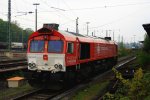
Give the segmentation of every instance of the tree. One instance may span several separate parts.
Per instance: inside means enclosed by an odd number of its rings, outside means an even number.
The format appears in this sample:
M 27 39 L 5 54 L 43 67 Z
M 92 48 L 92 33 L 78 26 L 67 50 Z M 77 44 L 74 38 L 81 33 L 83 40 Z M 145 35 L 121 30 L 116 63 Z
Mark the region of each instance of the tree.
M 147 34 L 145 37 L 143 50 L 148 53 L 150 53 L 150 38 Z
M 150 88 L 150 73 L 148 73 L 144 74 L 142 69 L 140 67 L 139 69 L 135 71 L 134 76 L 134 78 L 130 80 L 129 79 L 125 79 L 123 78 L 121 73 L 119 72 L 114 68 L 113 69 L 114 73 L 115 72 L 117 80 L 118 79 L 119 79 L 122 85 L 121 86 L 113 96 L 117 99 L 114 100 L 144 100 L 144 98 L 149 96 Z
M 123 42 L 121 42 L 118 44 L 119 48 L 119 56 L 124 56 L 128 55 L 128 52 L 126 48 L 125 47 Z
M 0 42 L 7 42 L 8 40 L 8 28 L 7 30 L 8 23 L 7 22 L 2 20 L 1 18 L 0 20 Z
M 28 39 L 29 35 L 34 31 L 30 28 L 26 28 L 28 29 L 23 30 L 23 28 L 19 27 L 19 24 L 15 21 L 16 22 L 12 22 L 11 25 L 11 32 L 10 30 L 11 34 L 11 41 L 14 42 L 22 42 L 22 39 L 24 43 L 26 43 Z M 8 42 L 8 22 L 6 21 L 2 21 L 4 20 L 0 19 L 0 42 Z
M 33 31 L 31 28 L 25 28 L 27 29 L 23 30 L 23 42 L 26 43 L 27 43 L 29 35 L 34 32 Z

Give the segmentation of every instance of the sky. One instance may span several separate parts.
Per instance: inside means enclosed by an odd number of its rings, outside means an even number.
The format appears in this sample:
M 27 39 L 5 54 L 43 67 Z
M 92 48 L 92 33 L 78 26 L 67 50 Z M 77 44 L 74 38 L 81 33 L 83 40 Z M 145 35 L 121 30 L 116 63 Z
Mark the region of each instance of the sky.
M 60 25 L 59 29 L 62 30 L 67 30 L 74 32 L 76 31 L 76 22 L 77 16 L 79 19 L 79 33 L 85 35 L 87 34 L 87 22 L 89 22 L 88 26 L 89 28 L 89 35 L 92 35 L 92 32 L 94 32 L 96 36 L 101 37 L 105 37 L 107 32 L 109 36 L 113 37 L 113 32 L 114 34 L 114 40 L 116 41 L 120 41 L 123 39 L 124 42 L 136 42 L 144 40 L 145 31 L 142 26 L 142 24 L 150 23 L 150 12 L 149 14 L 150 6 L 150 1 L 148 0 L 11 0 L 11 20 L 16 22 L 20 25 L 19 26 L 25 29 L 26 28 L 31 28 L 35 30 L 35 7 L 32 3 L 39 3 L 41 4 L 37 6 L 38 14 L 37 12 L 38 24 L 37 22 L 38 29 L 42 27 L 43 23 L 57 23 Z M 6 21 L 9 19 L 7 19 L 8 7 L 8 0 L 0 0 L 0 18 Z M 26 12 L 34 12 L 34 13 L 30 14 Z

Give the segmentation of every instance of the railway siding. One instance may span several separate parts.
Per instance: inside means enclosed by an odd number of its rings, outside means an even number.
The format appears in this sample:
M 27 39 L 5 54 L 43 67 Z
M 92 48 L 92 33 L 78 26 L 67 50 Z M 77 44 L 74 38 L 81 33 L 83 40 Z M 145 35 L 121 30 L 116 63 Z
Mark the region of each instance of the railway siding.
M 75 88 L 65 92 L 66 93 L 64 93 L 53 98 L 52 100 L 57 100 L 59 99 L 64 100 L 68 99 L 66 100 L 73 99 L 73 100 L 80 99 L 84 99 L 88 100 L 93 99 L 97 100 L 98 99 L 106 93 L 108 88 L 107 89 L 108 85 L 107 87 L 108 83 L 108 81 L 114 78 L 114 72 L 113 74 L 112 70 L 108 70 L 108 71 L 95 77 L 89 82 L 85 83 L 87 84 L 82 84 L 76 87 Z M 122 67 L 128 63 L 136 59 L 137 58 L 133 57 L 131 59 L 131 56 L 129 60 L 125 59 L 124 63 L 122 59 L 121 62 L 122 63 L 117 64 L 115 67 L 117 68 Z M 98 93 L 92 96 L 90 92 L 88 91 L 93 91 L 93 87 L 90 87 L 94 85 L 93 84 L 99 84 L 101 88 L 98 89 L 100 89 L 99 92 L 96 92 Z M 84 92 L 87 97 L 88 95 L 87 99 L 85 96 L 83 96 L 77 94 L 81 94 L 85 95 L 83 94 Z M 97 91 L 96 89 L 99 87 L 96 87 L 95 90 Z M 89 90 L 87 89 L 92 88 Z
M 11 59 L 7 60 L 9 59 L 1 61 L 0 62 L 0 73 L 4 72 L 2 73 L 6 72 L 5 73 L 12 71 L 14 71 L 22 69 L 27 69 L 27 63 L 26 59 L 22 58 L 24 59 L 13 59 L 9 60 Z
M 86 83 L 88 84 L 81 84 L 79 87 L 78 85 L 78 89 L 73 88 L 76 89 L 74 91 L 72 90 L 69 90 L 64 92 L 60 95 L 59 94 L 59 98 L 63 98 L 61 96 L 62 94 L 64 99 L 66 96 L 67 98 L 69 94 L 71 97 L 75 94 L 74 93 L 77 93 L 75 92 L 90 86 L 91 83 Z M 94 81 L 93 82 L 93 83 L 98 81 L 99 80 L 103 79 L 104 75 L 106 80 L 108 75 L 109 76 L 108 74 L 111 74 L 112 77 L 112 72 L 110 70 L 106 72 L 101 75 L 94 78 L 91 80 L 96 80 Z M 72 91 L 72 93 L 68 91 Z M 55 98 L 52 99 L 57 100 Z M 65 92 L 65 96 L 64 94 Z M 58 98 L 57 96 L 56 98 Z M 97 79 L 98 79 L 98 80 L 97 81 Z M 106 81 L 106 83 L 107 83 L 107 82 Z M 103 89 L 102 88 L 102 90 L 103 90 Z
M 26 58 L 26 53 L 24 52 L 12 52 L 0 51 L 0 56 L 1 60 L 0 61 L 3 61 L 3 59 L 14 59 L 18 58 L 18 59 L 22 58 Z

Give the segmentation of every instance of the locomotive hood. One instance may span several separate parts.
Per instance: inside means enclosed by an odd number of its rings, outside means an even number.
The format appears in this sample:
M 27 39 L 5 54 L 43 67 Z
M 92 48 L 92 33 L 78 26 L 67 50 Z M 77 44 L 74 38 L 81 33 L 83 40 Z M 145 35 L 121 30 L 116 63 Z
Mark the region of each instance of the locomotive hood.
M 90 43 L 95 42 L 99 42 L 109 44 L 115 44 L 115 42 L 110 40 L 109 41 L 98 37 L 93 37 L 85 36 L 80 34 L 72 33 L 73 32 L 59 31 L 61 30 L 58 31 L 54 29 L 51 29 L 44 27 L 38 30 L 39 31 L 34 32 L 30 35 L 29 39 L 31 39 L 38 36 L 43 35 L 55 35 L 60 37 L 67 41 L 76 41 L 77 40 L 81 42 L 86 42 Z

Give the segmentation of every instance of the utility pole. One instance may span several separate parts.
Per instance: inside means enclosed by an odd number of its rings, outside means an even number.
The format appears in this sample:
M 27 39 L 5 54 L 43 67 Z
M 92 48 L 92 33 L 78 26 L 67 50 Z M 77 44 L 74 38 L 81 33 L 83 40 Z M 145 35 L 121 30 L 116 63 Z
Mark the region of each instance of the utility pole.
M 135 36 L 137 35 L 133 35 L 134 37 L 134 48 L 136 45 L 135 40 Z
M 76 23 L 76 34 L 79 34 L 78 22 L 78 18 L 79 19 L 77 16 Z
M 135 43 L 135 36 L 137 35 L 133 35 L 134 37 L 134 45 Z
M 23 37 L 23 29 L 22 31 L 22 52 L 24 48 Z
M 87 26 L 87 37 L 89 33 L 89 26 L 87 25 L 91 22 L 86 22 Z
M 68 27 L 66 31 L 69 32 L 69 31 Z
M 35 4 L 32 4 L 36 6 L 35 13 L 35 31 L 37 31 L 37 5 L 41 5 L 38 3 L 33 3 Z
M 113 31 L 113 42 L 114 40 L 114 29 Z
M 97 36 L 95 35 L 96 33 L 95 29 L 93 33 L 95 33 L 92 35 Z
M 108 30 L 106 30 L 106 37 L 108 37 Z
M 120 35 L 119 33 L 118 39 L 118 43 L 120 43 Z
M 122 35 L 122 39 L 121 42 L 123 43 L 124 42 L 123 37 Z
M 11 0 L 8 0 L 8 50 L 11 51 L 11 35 L 10 30 L 11 32 L 10 28 L 11 30 Z
M 109 37 L 111 37 L 111 31 L 113 30 L 107 30 L 109 31 L 108 36 Z

